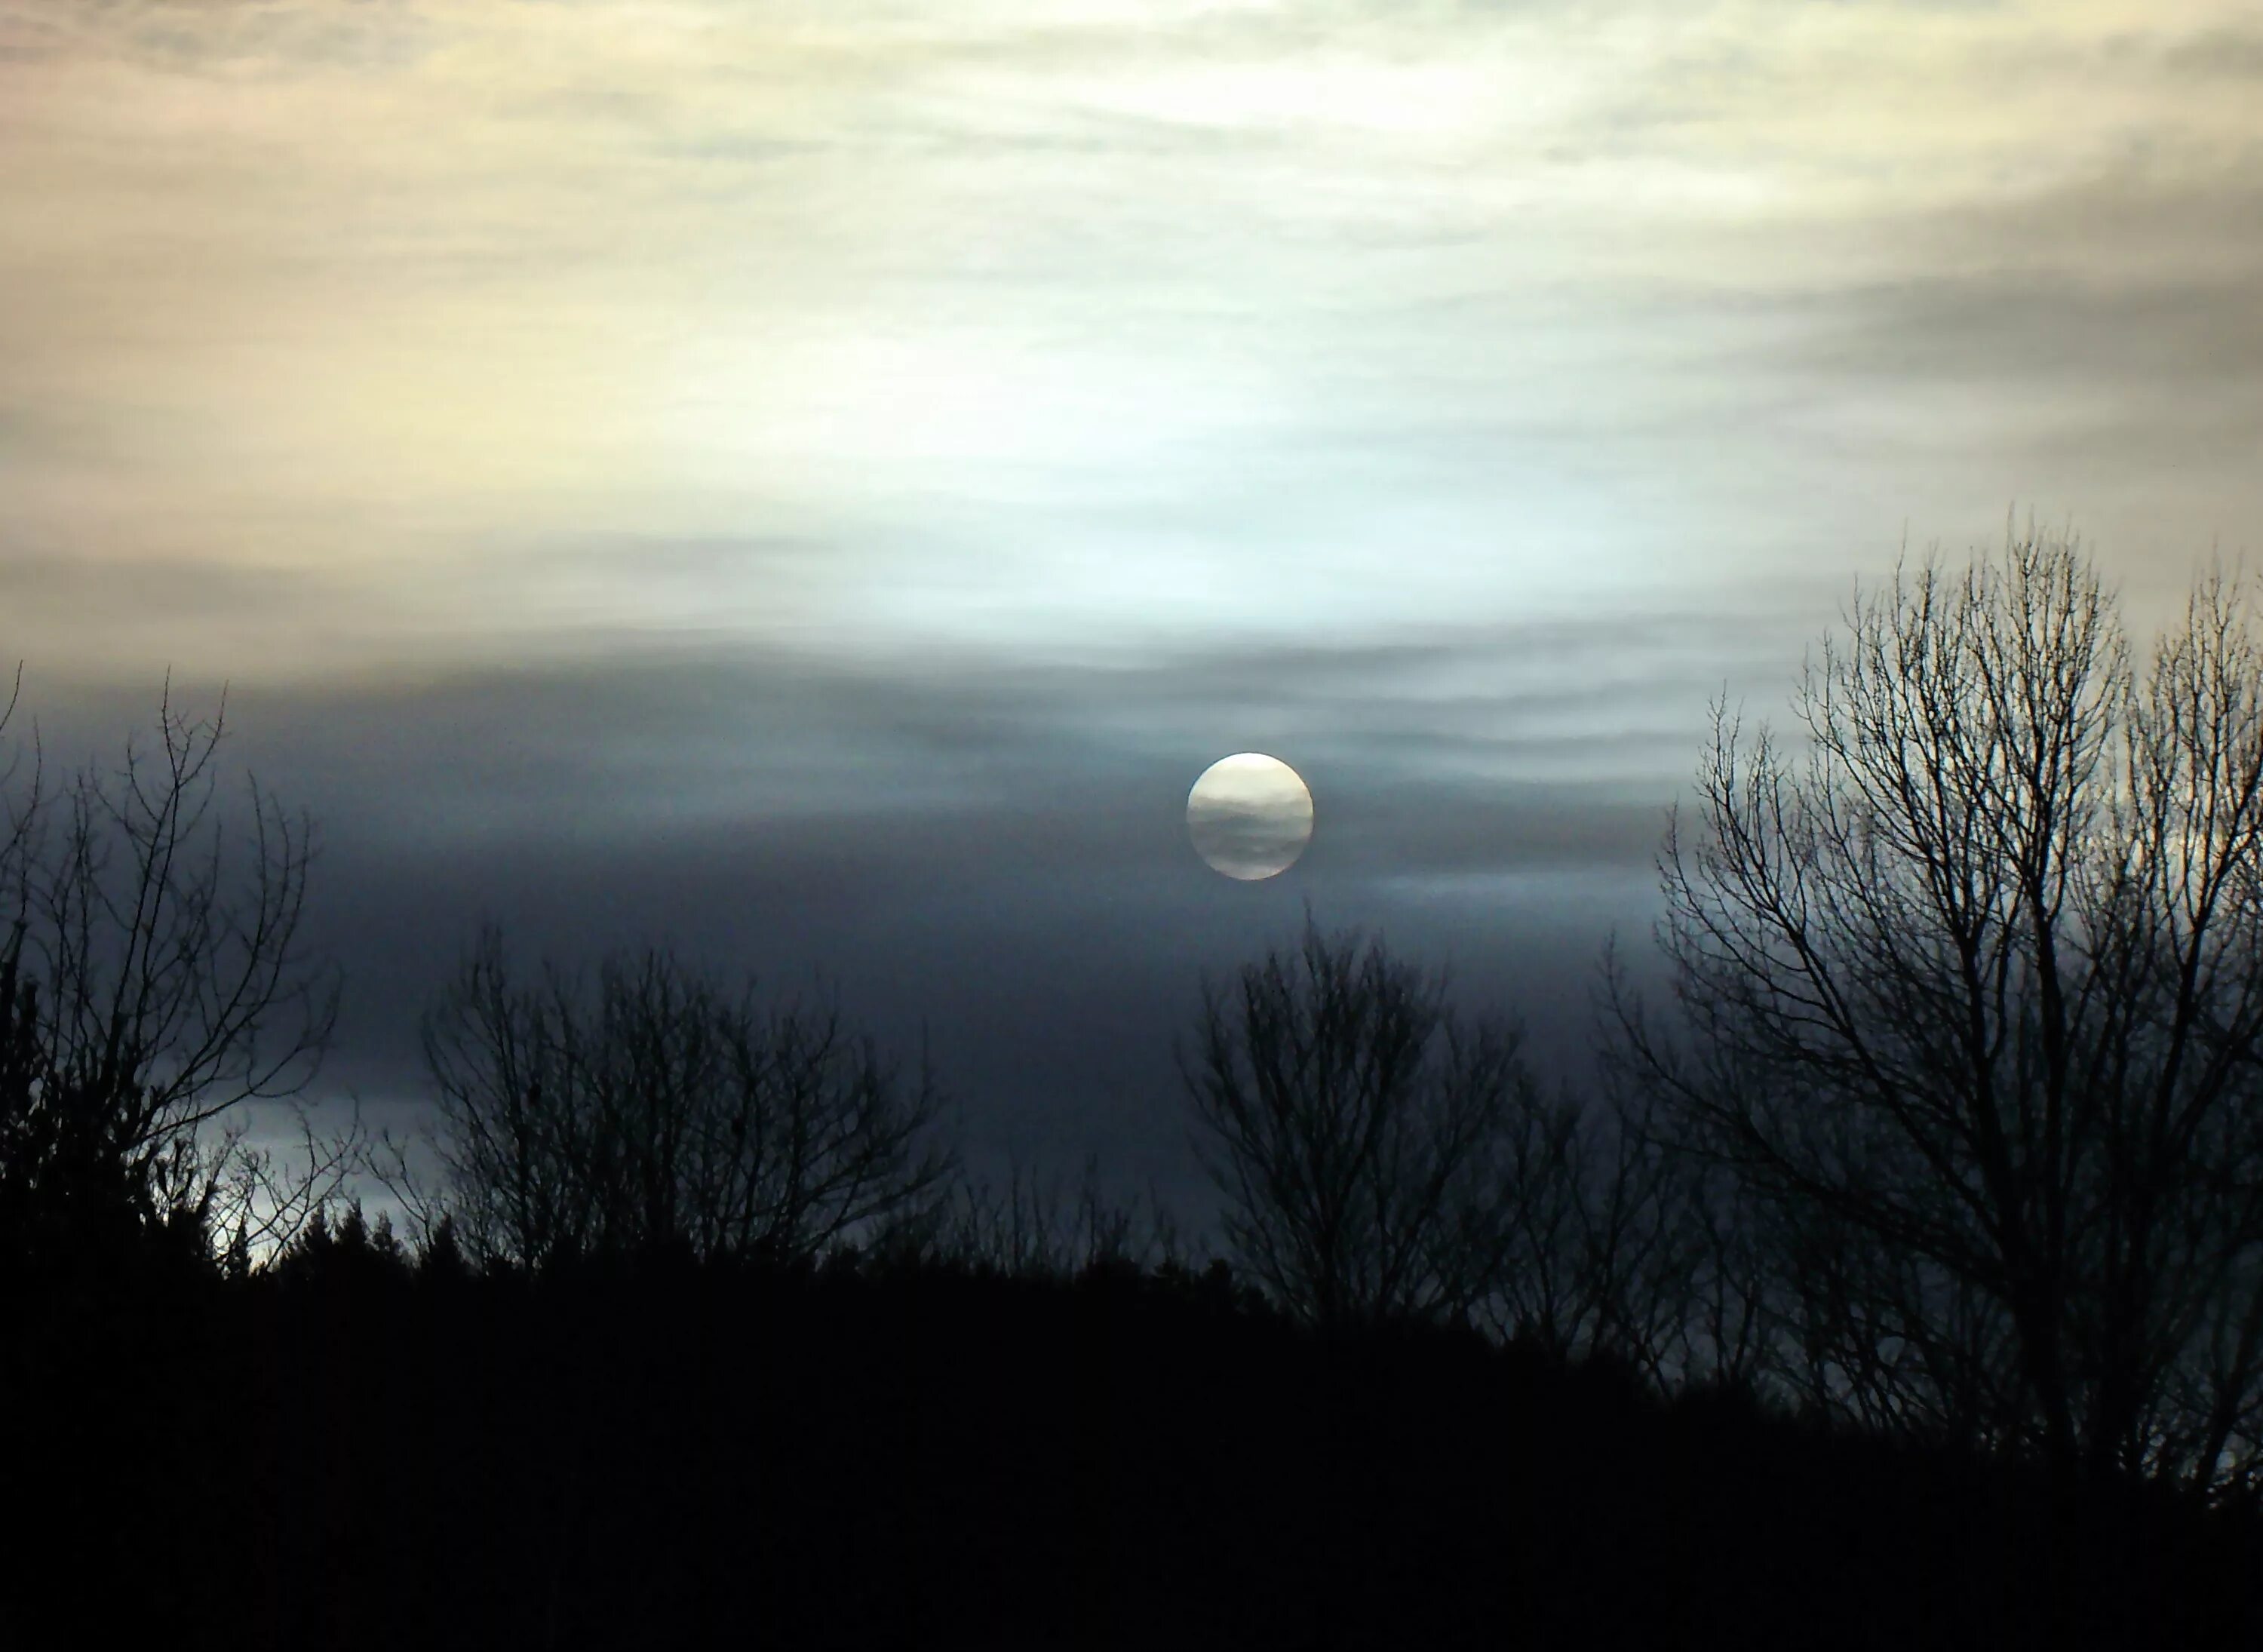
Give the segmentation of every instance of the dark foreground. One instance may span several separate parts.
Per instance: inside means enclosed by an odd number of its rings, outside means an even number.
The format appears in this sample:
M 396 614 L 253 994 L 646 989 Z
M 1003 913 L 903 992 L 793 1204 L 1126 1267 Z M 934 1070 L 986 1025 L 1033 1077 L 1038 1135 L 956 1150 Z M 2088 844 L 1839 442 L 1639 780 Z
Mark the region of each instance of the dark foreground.
M 1121 1275 L 1055 1285 L 936 1273 L 763 1278 L 678 1269 L 539 1284 L 335 1268 L 315 1277 L 213 1280 L 15 1303 L 5 1365 L 5 1474 L 13 1525 L 4 1576 L 6 1645 L 270 1648 L 699 1646 L 1178 1648 L 2254 1646 L 2263 1643 L 2263 1544 L 2255 1527 L 2172 1507 L 2088 1509 L 2070 1535 L 2035 1486 L 1965 1463 L 1818 1435 L 1721 1400 L 1650 1405 L 1618 1380 L 1444 1337 L 1323 1345 L 1237 1305 L 1217 1280 L 1167 1287 Z

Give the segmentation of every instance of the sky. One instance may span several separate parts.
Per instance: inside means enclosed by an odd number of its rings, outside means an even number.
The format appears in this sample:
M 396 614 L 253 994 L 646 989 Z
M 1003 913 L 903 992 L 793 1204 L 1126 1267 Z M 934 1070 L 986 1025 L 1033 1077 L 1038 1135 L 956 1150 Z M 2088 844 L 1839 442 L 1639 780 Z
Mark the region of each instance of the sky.
M 1191 1185 L 1171 1052 L 1199 986 L 1316 917 L 1452 969 L 1464 1002 L 1520 1012 L 1549 1062 L 1573 1062 L 1604 937 L 1646 946 L 1659 830 L 1695 764 L 1714 696 L 1774 710 L 1854 583 L 1932 544 L 1957 557 L 2030 515 L 2082 534 L 2143 630 L 2209 557 L 2263 545 L 2263 4 L 2160 0 L 1987 4 L 1092 1 L 1024 4 L 0 0 L 0 654 L 23 661 L 25 713 L 57 752 L 111 748 L 151 718 L 160 685 L 206 709 L 227 686 L 232 755 L 320 826 L 311 938 L 346 966 L 347 1011 L 321 1088 L 386 1120 L 416 1116 L 415 1016 L 483 916 L 562 957 L 651 939 L 791 989 L 824 980 L 850 1012 L 907 1051 L 925 1036 L 979 1161 L 1103 1158 L 1113 1174 Z M 1291 763 L 1315 799 L 1311 846 L 1277 879 L 1221 878 L 1187 842 L 1186 789 L 1217 757 L 1253 750 Z

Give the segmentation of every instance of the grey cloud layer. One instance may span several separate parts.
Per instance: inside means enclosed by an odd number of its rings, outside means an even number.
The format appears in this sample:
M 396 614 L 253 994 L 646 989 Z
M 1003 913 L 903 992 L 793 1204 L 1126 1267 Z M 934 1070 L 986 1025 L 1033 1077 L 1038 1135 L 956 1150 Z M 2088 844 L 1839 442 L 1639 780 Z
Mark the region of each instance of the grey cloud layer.
M 656 655 L 445 677 L 430 685 L 235 696 L 235 758 L 318 818 L 317 940 L 348 966 L 350 1008 L 332 1079 L 383 1106 L 415 1095 L 414 1017 L 481 917 L 498 917 L 526 946 L 577 958 L 656 938 L 790 988 L 827 976 L 850 1008 L 907 1050 L 925 1032 L 983 1155 L 1108 1151 L 1132 1171 L 1185 1177 L 1171 1050 L 1203 971 L 1222 972 L 1294 931 L 1307 902 L 1323 922 L 1374 924 L 1414 955 L 1454 964 L 1470 1002 L 1522 1011 L 1551 1061 L 1577 1054 L 1594 952 L 1612 922 L 1639 931 L 1663 811 L 1693 756 L 1704 699 L 1726 676 L 1757 685 L 1782 677 L 1789 617 L 1731 627 L 1718 612 L 1411 636 L 1364 650 L 1290 649 L 1118 660 L 1105 667 L 928 664 L 852 670 L 790 654 Z M 1319 798 L 1314 843 L 1293 872 L 1263 887 L 1231 883 L 1202 866 L 1185 840 L 1185 789 L 1215 757 L 1248 746 L 1276 750 L 1301 768 Z M 143 710 L 131 693 L 78 694 L 42 728 L 55 758 L 107 743 Z M 1532 772 L 1570 717 L 1646 736 L 1578 776 Z M 1646 637 L 1680 668 L 1622 669 Z M 182 683 L 176 698 L 197 708 L 207 689 Z M 1584 698 L 1549 686 L 1588 676 Z

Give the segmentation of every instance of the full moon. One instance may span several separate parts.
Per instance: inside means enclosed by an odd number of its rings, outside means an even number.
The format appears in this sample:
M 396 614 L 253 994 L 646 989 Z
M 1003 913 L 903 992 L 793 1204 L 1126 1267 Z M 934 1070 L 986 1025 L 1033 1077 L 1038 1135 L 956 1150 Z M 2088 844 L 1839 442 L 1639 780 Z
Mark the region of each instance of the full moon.
M 1244 752 L 1223 757 L 1203 772 L 1189 792 L 1187 808 L 1188 829 L 1195 849 L 1211 867 L 1232 879 L 1254 881 L 1271 877 L 1287 869 L 1298 859 L 1312 835 L 1313 802 L 1303 780 L 1290 765 L 1264 754 Z

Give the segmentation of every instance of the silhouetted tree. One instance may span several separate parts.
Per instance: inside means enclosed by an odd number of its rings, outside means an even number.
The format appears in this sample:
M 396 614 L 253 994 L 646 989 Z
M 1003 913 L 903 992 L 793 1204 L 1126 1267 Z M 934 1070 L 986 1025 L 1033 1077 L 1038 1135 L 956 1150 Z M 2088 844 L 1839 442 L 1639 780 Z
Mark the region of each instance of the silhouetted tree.
M 457 1284 L 471 1277 L 471 1268 L 459 1241 L 453 1215 L 442 1215 L 415 1251 L 416 1266 L 420 1279 Z
M 474 1258 L 542 1267 L 588 1255 L 681 1250 L 702 1256 L 803 1262 L 859 1225 L 886 1221 L 939 1195 L 952 1168 L 951 1156 L 933 1141 L 941 1097 L 926 1067 L 907 1084 L 870 1038 L 853 1032 L 832 1004 L 762 1005 L 751 984 L 728 989 L 658 949 L 604 960 L 592 994 L 582 979 L 546 965 L 537 985 L 514 979 L 499 931 L 487 928 L 423 1024 L 424 1052 L 438 1107 L 441 1185 L 421 1192 L 398 1145 L 390 1177 L 428 1231 L 445 1213 Z
M 944 1197 L 907 1209 L 873 1235 L 866 1253 L 892 1265 L 956 1267 L 1026 1278 L 1066 1278 L 1110 1269 L 1133 1273 L 1186 1264 L 1177 1221 L 1151 1187 L 1141 1198 L 1111 1199 L 1102 1186 L 1098 1156 L 1088 1156 L 1072 1199 L 1057 1177 L 1013 1166 L 1002 1191 L 985 1179 L 962 1175 L 953 1178 Z
M 130 744 L 118 769 L 90 764 L 50 793 L 36 762 L 25 786 L 13 763 L 5 776 L 7 820 L 0 842 L 0 898 L 10 909 L 0 948 L 0 1262 L 100 1267 L 116 1244 L 161 1233 L 194 1253 L 272 1229 L 339 1168 L 340 1154 L 315 1152 L 304 1177 L 287 1176 L 271 1153 L 245 1151 L 240 1127 L 225 1124 L 248 1102 L 293 1098 L 315 1073 L 334 1018 L 336 979 L 306 956 L 299 938 L 309 854 L 309 826 L 250 781 L 240 820 L 225 823 L 217 805 L 221 719 L 195 723 L 175 712 L 169 695 L 162 703 L 155 750 Z
M 1510 1243 L 1496 1173 L 1540 1102 L 1521 1058 L 1521 1030 L 1493 1020 L 1464 1021 L 1447 1006 L 1444 982 L 1392 956 L 1378 940 L 1325 934 L 1308 918 L 1300 945 L 1244 967 L 1229 989 L 1205 980 L 1193 1047 L 1180 1056 L 1204 1165 L 1225 1198 L 1222 1230 L 1240 1264 L 1297 1316 L 1319 1324 L 1467 1314 L 1493 1291 Z
M 286 1280 L 352 1287 L 407 1283 L 412 1276 L 412 1259 L 395 1234 L 389 1214 L 381 1212 L 372 1222 L 358 1198 L 325 1202 L 315 1208 L 273 1263 L 274 1272 Z
M 1647 1022 L 1626 992 L 1616 992 L 1624 1058 L 1686 1146 L 1737 1178 L 1766 1251 L 1785 1369 L 1812 1401 L 1868 1420 L 2035 1448 L 2062 1473 L 2172 1470 L 2206 1488 L 2255 1477 L 2263 1428 L 2263 667 L 2241 581 L 2210 575 L 2138 671 L 2100 578 L 2075 543 L 2030 532 L 1958 576 L 1932 563 L 1856 598 L 1795 699 L 1804 749 L 1745 730 L 1721 708 L 1698 782 L 1702 836 L 1671 832 L 1660 863 L 1668 911 L 1661 928 L 1683 1034 Z
M 1495 1257 L 1471 1318 L 1493 1334 L 1566 1359 L 1609 1358 L 1661 1391 L 1690 1380 L 1741 1381 L 1752 1376 L 1758 1352 L 1761 1308 L 1738 1261 L 1746 1236 L 1734 1207 L 1735 1188 L 1649 1131 L 1647 1119 L 1626 1096 L 1583 1097 L 1572 1090 L 1546 1099 L 1535 1091 L 1522 1096 L 1488 1148 L 1484 1184 L 1490 1197 L 1464 1212 L 1476 1226 L 1472 1245 L 1490 1241 Z

